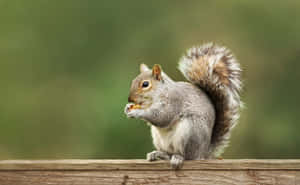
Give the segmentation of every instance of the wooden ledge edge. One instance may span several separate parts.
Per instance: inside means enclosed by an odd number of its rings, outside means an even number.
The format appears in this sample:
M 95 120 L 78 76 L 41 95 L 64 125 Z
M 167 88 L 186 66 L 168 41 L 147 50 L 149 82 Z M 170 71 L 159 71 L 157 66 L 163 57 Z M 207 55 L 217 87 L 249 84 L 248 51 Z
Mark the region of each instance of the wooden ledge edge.
M 22 170 L 23 171 L 58 171 L 62 170 L 67 171 L 85 171 L 90 170 L 95 171 L 118 170 L 130 170 L 134 171 L 139 170 L 171 170 L 169 162 L 165 161 L 149 162 L 145 160 L 94 160 L 66 159 L 64 160 L 0 160 L 0 171 Z M 227 159 L 223 160 L 203 160 L 185 161 L 182 170 L 250 170 L 293 170 L 300 171 L 300 160 L 296 159 L 266 159 Z

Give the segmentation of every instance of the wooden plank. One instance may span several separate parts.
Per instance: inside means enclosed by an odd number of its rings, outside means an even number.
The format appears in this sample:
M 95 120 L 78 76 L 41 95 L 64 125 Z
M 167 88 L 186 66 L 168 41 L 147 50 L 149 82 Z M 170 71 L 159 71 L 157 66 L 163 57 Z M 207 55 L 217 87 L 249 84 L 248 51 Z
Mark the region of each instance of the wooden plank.
M 196 170 L 188 171 L 157 171 L 151 170 L 153 171 L 13 171 L 4 171 L 0 172 L 0 185 L 39 185 L 48 184 L 71 185 L 93 185 L 124 184 L 128 185 L 147 184 L 147 185 L 154 184 L 169 184 L 176 185 L 174 184 L 183 185 L 193 184 L 212 185 L 253 185 L 255 184 L 260 185 L 299 185 L 300 183 L 299 179 L 300 173 L 299 171 L 251 171 L 253 170 L 245 171 L 220 171 L 204 170 L 194 171 Z
M 170 184 L 179 185 L 183 184 L 224 185 L 230 184 L 235 185 L 279 185 L 284 184 L 300 185 L 300 160 L 214 160 L 192 161 L 186 161 L 182 170 L 175 171 L 171 169 L 168 163 L 164 161 L 154 162 L 148 162 L 144 160 L 32 160 L 5 160 L 0 162 L 0 185 L 34 185 L 49 184 L 72 185 L 100 185 L 117 184 L 121 185 L 154 184 Z
M 3 170 L 71 170 L 69 171 L 76 170 L 170 170 L 170 166 L 168 162 L 164 161 L 150 162 L 145 161 L 147 160 L 2 160 L 0 163 L 0 171 Z M 300 170 L 300 160 L 281 160 L 271 159 L 267 160 L 247 159 L 243 159 L 239 160 L 205 160 L 189 161 L 185 161 L 182 170 L 248 170 Z

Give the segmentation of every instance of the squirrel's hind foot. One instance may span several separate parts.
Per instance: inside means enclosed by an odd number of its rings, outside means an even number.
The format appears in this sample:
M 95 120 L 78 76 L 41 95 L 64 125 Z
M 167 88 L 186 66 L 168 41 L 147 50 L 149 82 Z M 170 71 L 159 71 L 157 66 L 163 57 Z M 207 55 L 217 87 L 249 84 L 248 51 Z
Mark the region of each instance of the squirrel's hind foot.
M 159 151 L 153 151 L 149 153 L 148 152 L 146 159 L 149 161 L 164 160 L 170 160 L 170 156 L 165 152 Z
M 181 169 L 183 165 L 184 157 L 180 155 L 175 154 L 173 155 L 172 156 L 170 162 L 172 168 L 176 170 Z

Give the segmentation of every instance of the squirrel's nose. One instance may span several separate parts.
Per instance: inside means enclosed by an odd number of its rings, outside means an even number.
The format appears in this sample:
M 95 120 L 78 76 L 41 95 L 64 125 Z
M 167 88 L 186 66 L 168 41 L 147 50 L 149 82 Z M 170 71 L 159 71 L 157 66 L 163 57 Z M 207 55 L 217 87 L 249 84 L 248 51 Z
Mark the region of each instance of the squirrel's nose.
M 132 96 L 129 96 L 128 98 L 128 102 L 134 102 L 134 98 L 133 100 Z

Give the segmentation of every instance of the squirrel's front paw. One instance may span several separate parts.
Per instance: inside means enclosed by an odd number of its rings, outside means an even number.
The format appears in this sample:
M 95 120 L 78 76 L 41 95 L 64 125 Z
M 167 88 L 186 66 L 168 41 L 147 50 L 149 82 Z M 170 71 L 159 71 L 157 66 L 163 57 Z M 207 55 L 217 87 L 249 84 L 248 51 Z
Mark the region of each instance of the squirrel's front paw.
M 147 154 L 147 159 L 148 161 L 163 160 L 170 160 L 170 158 L 168 154 L 164 152 L 160 151 L 154 151 Z
M 136 105 L 132 103 L 128 103 L 125 107 L 124 112 L 127 116 L 129 118 L 137 118 L 141 117 L 141 116 L 143 112 L 143 110 L 139 109 L 131 108 L 135 106 Z
M 177 170 L 178 169 L 182 168 L 184 159 L 181 155 L 177 155 L 176 154 L 172 155 L 170 162 L 172 168 Z
M 135 104 L 131 103 L 127 103 L 129 104 L 126 104 L 124 111 L 125 114 L 128 115 L 129 111 L 130 113 L 131 107 Z

